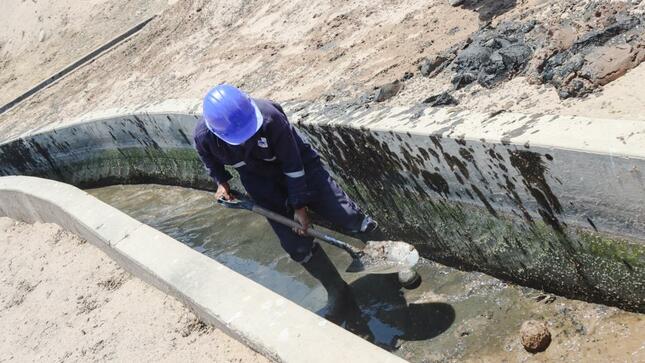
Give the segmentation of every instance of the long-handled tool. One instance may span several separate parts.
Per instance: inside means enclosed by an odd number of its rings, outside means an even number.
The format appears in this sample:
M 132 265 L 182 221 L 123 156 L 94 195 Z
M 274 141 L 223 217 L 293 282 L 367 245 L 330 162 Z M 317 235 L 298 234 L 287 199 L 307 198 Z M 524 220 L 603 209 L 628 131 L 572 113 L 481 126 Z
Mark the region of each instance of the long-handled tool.
M 418 251 L 411 245 L 400 241 L 368 241 L 363 249 L 359 249 L 310 227 L 307 231 L 308 235 L 346 251 L 352 258 L 352 262 L 346 271 L 349 272 L 359 272 L 377 274 L 385 274 L 411 270 L 417 263 L 419 259 Z M 261 215 L 269 219 L 296 229 L 303 227 L 300 224 L 293 220 L 258 206 L 250 200 L 237 199 L 233 201 L 229 201 L 222 199 L 218 199 L 217 203 L 229 208 L 240 209 L 245 209 Z

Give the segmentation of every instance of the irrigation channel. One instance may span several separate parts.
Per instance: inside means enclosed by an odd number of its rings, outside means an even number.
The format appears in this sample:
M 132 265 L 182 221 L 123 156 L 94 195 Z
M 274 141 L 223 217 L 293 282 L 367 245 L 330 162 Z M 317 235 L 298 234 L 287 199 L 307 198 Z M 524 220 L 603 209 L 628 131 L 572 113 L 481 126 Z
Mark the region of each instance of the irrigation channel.
M 645 357 L 644 333 L 637 330 L 645 316 L 609 307 L 561 298 L 532 289 L 509 284 L 481 273 L 459 271 L 424 259 L 418 269 L 423 279 L 422 286 L 413 290 L 401 289 L 393 275 L 356 275 L 343 272 L 350 259 L 339 249 L 324 247 L 352 289 L 355 301 L 361 310 L 360 319 L 344 327 L 412 362 L 467 360 L 499 361 L 505 359 L 517 360 L 527 357 L 519 342 L 519 328 L 523 321 L 530 319 L 543 319 L 549 323 L 554 342 L 547 352 L 555 357 L 575 359 L 598 350 L 615 349 L 624 352 L 636 349 L 633 358 Z M 156 228 L 268 288 L 317 313 L 322 313 L 326 304 L 326 291 L 297 264 L 290 261 L 264 219 L 245 211 L 229 210 L 216 205 L 212 193 L 183 188 L 152 185 L 116 185 L 87 191 L 139 220 Z M 350 242 L 360 245 L 358 241 L 342 237 Z

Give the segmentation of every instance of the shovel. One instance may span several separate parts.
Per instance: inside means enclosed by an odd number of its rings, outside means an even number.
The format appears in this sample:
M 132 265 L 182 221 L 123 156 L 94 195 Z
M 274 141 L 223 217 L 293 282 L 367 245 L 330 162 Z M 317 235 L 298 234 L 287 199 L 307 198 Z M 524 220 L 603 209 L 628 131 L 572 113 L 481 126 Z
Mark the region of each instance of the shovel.
M 316 238 L 333 246 L 343 249 L 352 257 L 352 261 L 346 271 L 352 273 L 385 274 L 409 271 L 416 265 L 419 259 L 418 251 L 411 245 L 400 241 L 368 241 L 363 249 L 359 249 L 345 242 L 339 240 L 310 227 L 306 233 L 310 236 Z M 217 203 L 228 208 L 249 210 L 281 224 L 298 229 L 303 226 L 293 220 L 258 206 L 250 200 L 237 199 L 233 201 L 218 199 Z

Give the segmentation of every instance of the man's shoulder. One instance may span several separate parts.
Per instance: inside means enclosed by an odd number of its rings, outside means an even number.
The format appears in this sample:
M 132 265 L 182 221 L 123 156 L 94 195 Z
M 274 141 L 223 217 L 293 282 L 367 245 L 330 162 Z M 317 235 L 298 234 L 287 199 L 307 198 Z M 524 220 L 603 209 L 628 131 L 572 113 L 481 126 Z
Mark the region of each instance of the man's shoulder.
M 268 99 L 253 99 L 253 100 L 259 109 L 263 116 L 274 116 L 287 117 L 281 105 L 276 102 Z
M 193 136 L 194 140 L 197 142 L 200 140 L 202 140 L 207 137 L 210 133 L 210 131 L 206 125 L 204 118 L 200 118 L 196 125 L 194 129 Z

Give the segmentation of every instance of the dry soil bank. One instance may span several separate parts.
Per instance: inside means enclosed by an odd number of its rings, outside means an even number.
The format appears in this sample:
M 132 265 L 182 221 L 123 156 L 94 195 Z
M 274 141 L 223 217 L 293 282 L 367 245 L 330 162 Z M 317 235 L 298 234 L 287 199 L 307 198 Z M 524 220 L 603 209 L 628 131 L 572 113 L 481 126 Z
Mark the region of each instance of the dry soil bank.
M 55 72 L 98 47 L 137 23 L 164 9 L 167 4 L 167 0 L 144 0 L 126 1 L 122 0 L 50 1 L 35 1 L 7 0 L 0 3 L 0 21 L 3 25 L 0 34 L 0 84 L 2 88 L 0 95 L 0 104 L 5 104 Z
M 193 314 L 178 301 L 128 274 L 100 250 L 53 224 L 25 224 L 0 216 L 0 331 L 0 362 L 53 361 L 59 362 L 116 360 L 126 362 L 159 361 L 266 362 L 267 359 L 218 330 L 200 323 Z
M 531 84 L 530 69 L 536 64 L 525 65 L 527 72 L 507 72 L 500 83 L 489 89 L 472 83 L 452 93 L 460 103 L 457 107 L 492 112 L 505 110 L 532 113 L 574 114 L 589 116 L 640 119 L 645 112 L 645 64 L 624 73 L 602 68 L 620 61 L 637 64 L 645 54 L 642 23 L 628 31 L 630 43 L 611 46 L 615 27 L 623 24 L 616 14 L 624 12 L 641 23 L 645 4 L 631 1 L 523 0 L 467 0 L 462 6 L 450 7 L 447 0 L 374 2 L 361 0 L 346 1 L 330 0 L 313 2 L 273 0 L 233 1 L 182 0 L 174 2 L 135 37 L 0 117 L 0 134 L 4 138 L 46 123 L 68 119 L 90 111 L 177 98 L 199 98 L 209 86 L 225 81 L 234 83 L 258 97 L 266 97 L 281 101 L 292 99 L 316 100 L 340 109 L 359 106 L 374 93 L 373 88 L 405 77 L 403 90 L 395 97 L 380 104 L 369 102 L 368 106 L 414 105 L 439 92 L 452 89 L 455 63 L 431 77 L 419 75 L 419 62 L 452 49 L 464 48 L 482 26 L 510 21 L 523 24 L 533 21 L 540 23 L 527 37 L 536 38 L 530 45 L 536 47 L 532 57 L 538 60 L 547 51 L 576 48 L 575 42 L 610 40 L 601 47 L 593 47 L 591 54 L 576 54 L 587 61 L 587 68 L 599 68 L 617 79 L 584 98 L 560 99 L 556 88 L 550 84 Z M 46 75 L 38 51 L 25 45 L 20 53 L 10 46 L 4 52 L 5 62 Z M 55 30 L 61 34 L 81 24 L 91 34 L 93 26 L 82 16 L 57 25 Z M 57 54 L 66 54 L 84 40 L 50 44 Z M 20 33 L 3 26 L 3 42 L 21 43 Z M 564 74 L 561 83 L 584 79 L 583 69 Z M 36 35 L 44 25 L 24 23 L 27 33 Z M 2 94 L 11 93 L 15 86 L 7 82 L 0 87 Z M 59 16 L 60 9 L 51 8 L 49 16 Z M 118 8 L 123 1 L 103 1 Z M 595 29 L 606 32 L 592 37 Z M 10 73 L 2 69 L 3 78 Z M 504 40 L 489 45 L 504 44 Z M 160 3 L 138 1 L 142 4 Z

